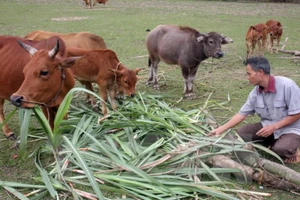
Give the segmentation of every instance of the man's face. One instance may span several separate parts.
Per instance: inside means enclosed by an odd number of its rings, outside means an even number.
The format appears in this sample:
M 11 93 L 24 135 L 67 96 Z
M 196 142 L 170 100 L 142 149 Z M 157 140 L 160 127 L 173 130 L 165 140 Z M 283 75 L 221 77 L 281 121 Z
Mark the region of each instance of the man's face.
M 257 72 L 253 70 L 251 66 L 249 64 L 246 67 L 246 71 L 248 81 L 249 79 L 250 84 L 255 85 L 259 85 L 260 82 L 262 78 L 262 73 L 261 71 L 257 71 Z

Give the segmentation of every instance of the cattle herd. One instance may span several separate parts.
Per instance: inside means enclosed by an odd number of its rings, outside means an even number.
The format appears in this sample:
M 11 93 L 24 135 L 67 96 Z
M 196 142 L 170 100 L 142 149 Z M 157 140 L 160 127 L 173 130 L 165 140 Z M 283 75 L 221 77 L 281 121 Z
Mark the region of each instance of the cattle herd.
M 283 30 L 282 26 L 280 22 L 275 20 L 269 20 L 265 23 L 260 23 L 249 27 L 249 28 L 246 34 L 246 39 L 247 51 L 246 60 L 249 56 L 249 55 L 253 54 L 255 46 L 258 45 L 258 48 L 257 53 L 263 55 L 265 50 L 267 50 L 271 53 L 273 53 L 273 50 L 274 40 L 277 41 L 276 53 L 278 53 L 280 40 L 283 32 Z M 267 42 L 268 36 L 270 37 L 269 44 L 267 47 Z
M 133 97 L 135 94 L 137 75 L 140 69 L 130 69 L 120 62 L 115 52 L 107 48 L 102 37 L 88 32 L 71 33 L 67 34 L 37 30 L 29 33 L 25 37 L 7 36 L 0 36 L 0 66 L 2 75 L 0 79 L 0 123 L 4 122 L 4 103 L 6 99 L 17 107 L 31 108 L 35 105 L 40 105 L 52 128 L 57 109 L 65 96 L 74 86 L 76 79 L 89 90 L 93 91 L 92 83 L 98 84 L 99 90 L 99 95 L 102 99 L 102 112 L 104 116 L 108 113 L 105 101 L 107 101 L 109 95 L 112 107 L 115 111 L 116 107 L 115 97 L 117 93 Z M 221 58 L 224 54 L 221 49 L 221 45 L 231 43 L 232 39 L 215 32 L 201 33 L 195 29 L 187 26 L 159 25 L 146 36 L 146 45 L 149 55 L 148 63 L 149 67 L 149 76 L 147 84 L 158 88 L 157 75 L 158 63 L 162 61 L 168 64 L 179 65 L 184 79 L 184 98 L 194 98 L 193 87 L 194 78 L 200 63 L 207 58 Z M 247 53 L 247 58 L 252 54 L 256 43 L 259 47 L 258 53 L 262 53 L 266 49 L 267 37 L 270 36 L 269 51 L 273 52 L 273 41 L 277 40 L 277 53 L 283 26 L 278 21 L 270 20 L 265 24 L 258 24 L 250 27 L 246 35 Z M 8 138 L 16 138 L 6 123 L 2 128 L 4 135 Z M 87 94 L 87 98 L 94 108 L 96 104 L 93 96 Z M 90 0 L 84 0 L 90 4 Z M 103 1 L 97 0 L 94 3 Z

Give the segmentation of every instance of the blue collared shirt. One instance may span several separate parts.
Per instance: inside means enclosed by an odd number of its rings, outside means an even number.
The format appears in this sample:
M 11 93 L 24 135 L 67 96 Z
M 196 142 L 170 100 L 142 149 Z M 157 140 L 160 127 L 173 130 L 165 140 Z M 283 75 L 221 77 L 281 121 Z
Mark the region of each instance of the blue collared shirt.
M 280 76 L 270 76 L 268 91 L 263 91 L 263 88 L 256 86 L 250 93 L 246 102 L 242 107 L 239 112 L 240 114 L 245 116 L 250 115 L 257 114 L 261 118 L 261 122 L 263 126 L 271 125 L 281 120 L 287 116 L 296 114 L 300 113 L 300 90 L 296 83 L 292 80 L 288 78 Z M 282 134 L 292 133 L 300 135 L 300 120 L 299 120 L 274 132 L 274 137 L 275 139 L 279 138 Z

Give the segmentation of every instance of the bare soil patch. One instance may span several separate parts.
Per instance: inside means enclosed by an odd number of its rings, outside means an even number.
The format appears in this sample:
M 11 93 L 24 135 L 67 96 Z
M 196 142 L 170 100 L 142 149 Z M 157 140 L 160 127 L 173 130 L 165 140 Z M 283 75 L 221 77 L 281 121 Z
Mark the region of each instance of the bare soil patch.
M 86 20 L 89 18 L 87 17 L 62 17 L 58 18 L 51 18 L 52 21 L 73 21 L 82 20 Z

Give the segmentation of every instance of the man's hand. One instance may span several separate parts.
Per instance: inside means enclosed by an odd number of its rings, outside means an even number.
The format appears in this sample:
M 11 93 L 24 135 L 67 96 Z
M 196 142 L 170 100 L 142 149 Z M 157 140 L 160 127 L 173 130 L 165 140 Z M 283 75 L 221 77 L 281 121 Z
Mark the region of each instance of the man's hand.
M 276 129 L 276 127 L 274 123 L 273 125 L 269 125 L 265 127 L 264 127 L 257 132 L 256 135 L 262 137 L 267 137 L 274 133 L 274 132 Z
M 212 136 L 219 137 L 222 133 L 219 129 L 218 127 L 217 129 L 215 129 L 209 132 L 210 133 L 206 136 Z

